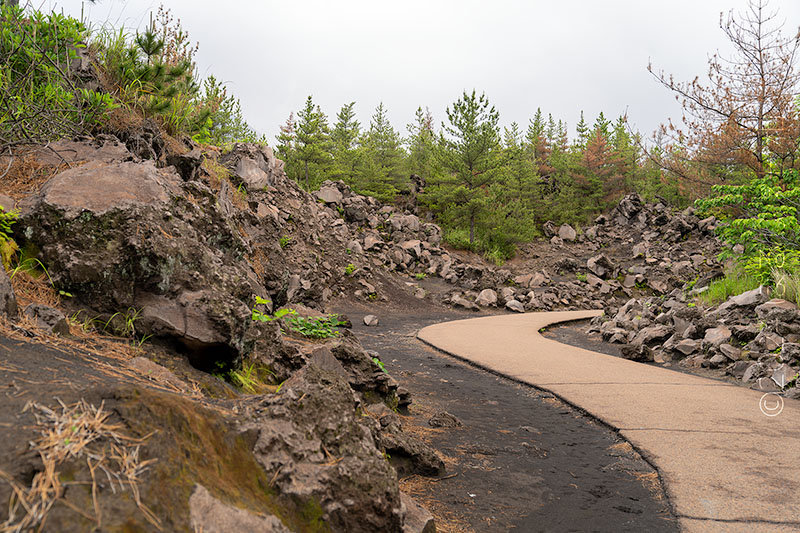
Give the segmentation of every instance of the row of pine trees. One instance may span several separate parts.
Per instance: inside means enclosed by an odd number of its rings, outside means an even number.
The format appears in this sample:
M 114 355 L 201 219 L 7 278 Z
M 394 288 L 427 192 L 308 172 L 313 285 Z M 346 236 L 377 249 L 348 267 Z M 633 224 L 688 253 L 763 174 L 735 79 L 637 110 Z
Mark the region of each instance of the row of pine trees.
M 277 155 L 285 161 L 287 174 L 307 190 L 315 190 L 324 180 L 342 180 L 358 192 L 391 204 L 410 186 L 412 174 L 421 177 L 427 185 L 418 199 L 422 210 L 444 228 L 446 241 L 457 247 L 478 251 L 499 262 L 513 256 L 516 244 L 536 238 L 543 222 L 583 224 L 627 193 L 635 190 L 649 199 L 661 198 L 673 204 L 685 203 L 675 182 L 670 180 L 641 152 L 638 134 L 631 134 L 623 116 L 611 122 L 601 113 L 590 126 L 582 116 L 571 141 L 566 123 L 538 110 L 524 130 L 516 121 L 501 131 L 499 114 L 485 95 L 466 92 L 445 111 L 445 120 L 437 127 L 430 110 L 419 108 L 404 137 L 389 122 L 385 106 L 380 103 L 365 128 L 355 118 L 355 101 L 342 106 L 333 125 L 310 95 L 298 115 L 291 114 L 278 135 Z

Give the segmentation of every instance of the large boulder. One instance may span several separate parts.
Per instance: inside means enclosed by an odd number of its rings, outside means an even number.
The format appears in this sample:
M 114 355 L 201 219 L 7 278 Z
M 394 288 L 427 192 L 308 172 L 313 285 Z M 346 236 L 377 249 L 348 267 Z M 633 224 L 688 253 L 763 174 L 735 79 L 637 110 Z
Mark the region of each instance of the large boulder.
M 113 163 L 92 162 L 58 174 L 44 185 L 39 194 L 23 202 L 18 232 L 23 240 L 36 246 L 40 251 L 39 259 L 48 266 L 54 285 L 76 296 L 71 303 L 107 317 L 120 313 L 138 317 L 135 325 L 137 333 L 175 339 L 198 357 L 228 351 L 236 353 L 244 349 L 244 336 L 250 320 L 249 302 L 253 294 L 264 294 L 255 275 L 241 259 L 249 247 L 226 217 L 226 211 L 211 190 L 197 182 L 185 183 L 173 168 L 159 169 L 151 162 L 135 163 L 131 162 Z
M 271 148 L 253 144 L 241 144 L 235 144 L 232 150 L 219 159 L 222 164 L 230 167 L 238 181 L 249 190 L 255 190 L 276 185 L 283 173 L 283 162 L 275 157 Z

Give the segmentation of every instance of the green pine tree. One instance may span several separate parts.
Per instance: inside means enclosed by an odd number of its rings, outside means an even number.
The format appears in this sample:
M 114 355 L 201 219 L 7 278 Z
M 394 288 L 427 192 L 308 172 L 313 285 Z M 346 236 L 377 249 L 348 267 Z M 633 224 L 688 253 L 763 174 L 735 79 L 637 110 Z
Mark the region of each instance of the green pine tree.
M 304 183 L 305 188 L 308 192 L 325 180 L 332 161 L 330 133 L 326 115 L 321 111 L 320 107 L 314 105 L 312 96 L 308 96 L 304 109 L 298 113 L 298 121 L 296 126 L 295 155 L 302 168 L 302 175 L 289 175 L 300 183 Z
M 429 188 L 430 203 L 438 208 L 445 223 L 452 226 L 467 225 L 469 232 L 469 245 L 475 244 L 476 229 L 486 229 L 479 226 L 489 206 L 489 187 L 496 179 L 501 163 L 499 156 L 499 114 L 483 93 L 478 97 L 473 89 L 471 94 L 464 92 L 461 98 L 445 111 L 449 122 L 445 124 L 439 142 L 441 147 L 439 151 L 443 172 Z

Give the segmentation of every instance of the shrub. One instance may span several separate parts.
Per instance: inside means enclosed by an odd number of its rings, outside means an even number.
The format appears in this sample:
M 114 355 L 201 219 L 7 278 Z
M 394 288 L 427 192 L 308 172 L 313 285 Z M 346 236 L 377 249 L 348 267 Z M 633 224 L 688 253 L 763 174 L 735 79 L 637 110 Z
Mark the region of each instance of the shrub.
M 85 26 L 75 19 L 56 13 L 44 14 L 35 10 L 26 14 L 19 7 L 3 4 L 0 8 L 0 153 L 17 144 L 43 144 L 50 141 L 83 133 L 98 124 L 115 105 L 109 95 L 79 87 L 72 78 L 71 65 L 78 57 L 78 50 L 85 47 L 87 32 Z

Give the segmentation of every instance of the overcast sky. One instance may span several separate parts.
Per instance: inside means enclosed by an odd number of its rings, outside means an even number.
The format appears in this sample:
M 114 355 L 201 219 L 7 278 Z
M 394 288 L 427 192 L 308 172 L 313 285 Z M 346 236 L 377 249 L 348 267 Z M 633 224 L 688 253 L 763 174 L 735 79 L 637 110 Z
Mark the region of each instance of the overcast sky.
M 430 107 L 438 127 L 446 109 L 464 90 L 485 92 L 500 113 L 503 126 L 516 121 L 525 128 L 538 107 L 568 123 L 571 137 L 582 109 L 591 123 L 601 110 L 611 119 L 627 111 L 631 125 L 647 135 L 669 117 L 680 118 L 680 110 L 673 97 L 647 73 L 647 61 L 685 81 L 706 72 L 708 54 L 729 50 L 719 24 L 719 12 L 742 11 L 747 0 L 499 0 L 487 1 L 465 0 L 281 0 L 241 1 L 174 0 L 166 3 L 200 47 L 196 58 L 201 76 L 212 74 L 228 83 L 229 90 L 239 98 L 250 126 L 268 135 L 271 142 L 291 111 L 297 111 L 310 93 L 332 121 L 342 104 L 355 100 L 358 117 L 365 126 L 375 108 L 382 100 L 395 127 L 404 135 L 417 107 Z M 161 2 L 157 0 L 102 0 L 95 6 L 76 0 L 42 0 L 44 5 L 80 17 L 82 9 L 94 25 L 108 21 L 131 28 L 141 27 Z M 796 31 L 800 21 L 799 0 L 771 0 L 770 7 L 779 10 L 786 35 Z

